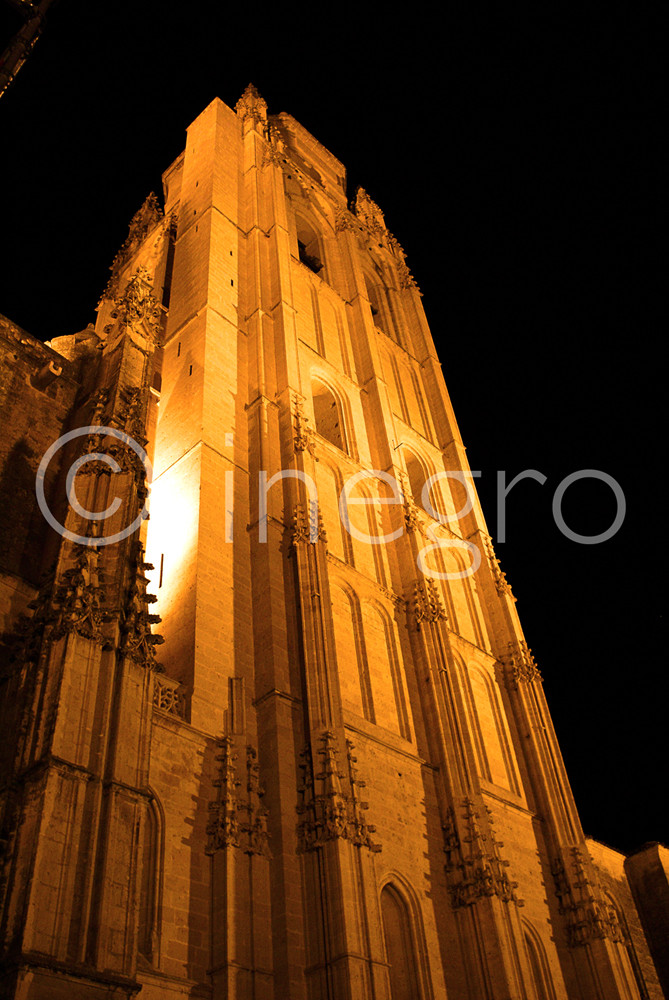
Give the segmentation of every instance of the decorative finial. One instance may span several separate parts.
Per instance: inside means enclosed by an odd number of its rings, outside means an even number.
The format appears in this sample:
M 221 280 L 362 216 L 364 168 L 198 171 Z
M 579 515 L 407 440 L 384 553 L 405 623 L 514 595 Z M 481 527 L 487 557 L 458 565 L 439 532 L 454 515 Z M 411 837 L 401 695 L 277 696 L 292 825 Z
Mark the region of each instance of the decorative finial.
M 362 187 L 358 187 L 353 207 L 354 213 L 362 223 L 367 226 L 372 233 L 382 234 L 386 232 L 386 227 L 383 213 L 379 207 Z
M 266 129 L 267 117 L 267 105 L 254 85 L 249 83 L 234 109 L 242 121 L 244 134 L 251 128 L 263 135 Z

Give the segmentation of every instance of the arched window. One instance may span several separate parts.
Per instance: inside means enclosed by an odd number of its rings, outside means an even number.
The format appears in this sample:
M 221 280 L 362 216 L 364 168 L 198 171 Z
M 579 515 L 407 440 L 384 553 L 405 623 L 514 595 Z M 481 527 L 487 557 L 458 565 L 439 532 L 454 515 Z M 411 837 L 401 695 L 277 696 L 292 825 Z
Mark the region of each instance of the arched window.
M 405 462 L 409 483 L 409 487 L 415 504 L 422 506 L 421 497 L 423 487 L 428 477 L 426 475 L 422 465 L 415 455 L 408 450 L 404 450 L 403 455 Z
M 390 991 L 392 1000 L 418 1000 L 423 995 L 419 985 L 419 979 L 408 908 L 404 899 L 392 885 L 385 885 L 381 893 L 381 910 L 387 959 L 389 964 Z
M 399 343 L 391 308 L 386 291 L 380 276 L 366 271 L 364 276 L 366 291 L 375 325 L 394 341 Z
M 365 623 L 365 640 L 368 659 L 368 668 L 375 709 L 375 723 L 409 740 L 411 736 L 403 678 L 403 665 L 398 652 L 398 641 L 392 620 L 385 609 L 374 602 L 366 601 L 362 607 L 362 616 Z
M 528 921 L 523 920 L 526 951 L 530 967 L 531 974 L 537 1000 L 555 1000 L 555 992 L 553 988 L 551 975 L 545 952 L 540 938 L 536 931 Z
M 538 954 L 534 943 L 531 937 L 526 932 L 525 937 L 525 942 L 537 1000 L 548 1000 L 544 987 L 543 976 Z
M 319 505 L 327 535 L 328 543 L 328 551 L 334 556 L 350 565 L 354 565 L 353 549 L 351 536 L 346 529 L 340 514 L 339 501 L 344 482 L 342 474 L 336 464 L 338 459 L 333 459 L 326 456 L 321 456 L 317 464 L 315 472 Z
M 369 274 L 365 273 L 364 276 L 367 297 L 369 301 L 372 314 L 376 325 L 382 328 L 383 319 L 381 315 L 381 303 L 379 298 L 378 289 L 375 281 Z
M 341 691 L 343 708 L 363 717 L 372 723 L 376 721 L 374 709 L 360 605 L 356 594 L 339 584 L 332 584 L 332 596 L 333 614 L 337 660 L 342 687 Z
M 632 939 L 624 911 L 618 904 L 611 893 L 607 892 L 606 897 L 610 906 L 618 921 L 620 928 L 623 943 L 625 947 L 630 964 L 632 973 L 636 982 L 642 1000 L 646 1000 L 648 994 L 642 969 Z
M 327 280 L 324 268 L 324 257 L 321 242 L 315 229 L 309 222 L 300 216 L 296 216 L 298 251 L 300 261 L 314 273 Z
M 409 482 L 409 488 L 415 504 L 427 512 L 430 516 L 447 524 L 451 529 L 460 530 L 455 516 L 458 510 L 452 499 L 450 485 L 452 480 L 444 475 L 432 481 L 425 503 L 423 499 L 423 489 L 427 481 L 432 478 L 432 473 L 414 453 L 405 447 L 402 452 Z M 449 522 L 448 517 L 455 519 Z
M 139 916 L 138 950 L 143 959 L 155 968 L 159 962 L 159 922 L 160 900 L 160 874 L 162 866 L 162 816 L 155 797 L 148 804 L 146 810 L 140 891 Z
M 348 452 L 341 411 L 338 402 L 329 387 L 317 379 L 312 379 L 312 396 L 314 411 L 315 428 L 317 433 L 342 451 Z

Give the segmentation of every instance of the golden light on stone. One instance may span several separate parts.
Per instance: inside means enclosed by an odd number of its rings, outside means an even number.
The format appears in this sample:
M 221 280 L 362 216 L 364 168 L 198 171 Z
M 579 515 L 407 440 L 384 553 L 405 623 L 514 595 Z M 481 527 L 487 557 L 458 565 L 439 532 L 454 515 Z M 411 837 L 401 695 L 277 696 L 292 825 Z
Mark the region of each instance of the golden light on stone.
M 665 885 L 668 853 L 656 844 L 629 858 L 585 838 L 550 718 L 541 678 L 473 487 L 467 504 L 469 468 L 415 279 L 379 205 L 362 189 L 347 201 L 344 166 L 289 114 L 269 114 L 264 98 L 250 85 L 233 110 L 217 98 L 188 126 L 184 151 L 163 174 L 163 206 L 154 194 L 137 210 L 98 307 L 95 327 L 45 346 L 0 317 L 1 374 L 14 400 L 6 429 L 19 477 L 1 544 L 0 621 L 12 638 L 4 658 L 0 800 L 3 996 L 24 1000 L 139 996 L 141 1000 L 285 1000 L 661 1000 L 661 948 L 641 930 Z M 96 549 L 75 544 L 43 525 L 31 489 L 40 458 L 69 428 L 108 425 L 144 444 L 153 468 L 145 554 L 137 533 Z M 141 462 L 129 459 L 123 473 L 126 525 L 140 513 L 148 483 Z M 77 438 L 44 479 L 48 499 L 86 446 Z M 102 511 L 114 494 L 91 472 L 85 498 Z M 350 525 L 342 518 L 341 493 L 353 481 Z M 84 515 L 69 509 L 63 525 L 79 531 Z

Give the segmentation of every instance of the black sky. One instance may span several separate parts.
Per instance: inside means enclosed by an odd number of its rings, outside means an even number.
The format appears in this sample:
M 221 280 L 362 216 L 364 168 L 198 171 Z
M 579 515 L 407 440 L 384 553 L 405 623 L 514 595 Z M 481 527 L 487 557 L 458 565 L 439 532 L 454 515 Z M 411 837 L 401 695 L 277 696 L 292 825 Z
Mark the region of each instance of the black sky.
M 548 10 L 444 13 L 437 21 L 415 4 L 412 15 L 296 4 L 231 12 L 231 4 L 59 1 L 51 10 L 44 35 L 0 105 L 0 150 L 4 262 L 0 272 L 0 311 L 41 339 L 74 332 L 91 321 L 114 254 L 125 237 L 129 219 L 185 144 L 185 128 L 216 95 L 231 106 L 252 80 L 273 112 L 289 111 L 347 166 L 350 196 L 360 183 L 380 205 L 418 281 L 473 469 L 481 470 L 479 488 L 490 531 L 496 537 L 495 490 L 498 469 L 509 479 L 528 468 L 548 476 L 545 486 L 524 481 L 508 496 L 506 542 L 496 547 L 516 595 L 525 633 L 539 665 L 586 833 L 627 852 L 650 840 L 669 841 L 664 772 L 667 693 L 663 624 L 666 566 L 659 418 L 665 390 L 657 300 L 659 99 L 659 29 L 645 12 L 608 10 L 605 22 L 583 10 L 569 20 Z M 551 497 L 563 477 L 582 469 L 602 470 L 618 480 L 628 502 L 625 522 L 613 539 L 600 545 L 580 545 L 561 536 L 551 516 Z M 570 487 L 563 506 L 566 522 L 581 535 L 605 531 L 616 513 L 613 494 L 592 479 Z

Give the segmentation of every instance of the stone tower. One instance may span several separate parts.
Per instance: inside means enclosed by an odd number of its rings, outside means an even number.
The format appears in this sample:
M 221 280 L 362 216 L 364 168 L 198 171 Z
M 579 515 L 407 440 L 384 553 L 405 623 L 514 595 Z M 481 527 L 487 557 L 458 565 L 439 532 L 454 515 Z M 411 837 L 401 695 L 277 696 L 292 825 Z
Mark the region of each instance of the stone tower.
M 3 577 L 2 611 L 8 632 L 4 677 L 2 933 L 4 996 L 13 998 L 202 997 L 220 1000 L 634 1000 L 662 997 L 634 907 L 605 889 L 586 845 L 545 702 L 539 670 L 524 639 L 513 597 L 486 530 L 416 284 L 379 208 L 361 188 L 349 207 L 343 165 L 287 113 L 268 117 L 265 101 L 249 86 L 233 111 L 216 99 L 188 129 L 185 152 L 164 174 L 164 212 L 152 196 L 134 218 L 99 306 L 96 327 L 43 346 L 8 324 L 3 333 L 26 405 L 11 409 L 15 440 L 26 440 L 26 484 L 50 443 L 71 432 L 43 477 L 45 494 L 66 533 L 43 529 L 39 516 Z M 152 464 L 149 521 L 142 516 L 149 479 L 143 448 Z M 63 502 L 74 462 L 76 502 Z M 20 560 L 30 542 L 35 548 L 30 570 Z M 38 587 L 34 571 L 39 557 L 46 572 Z

